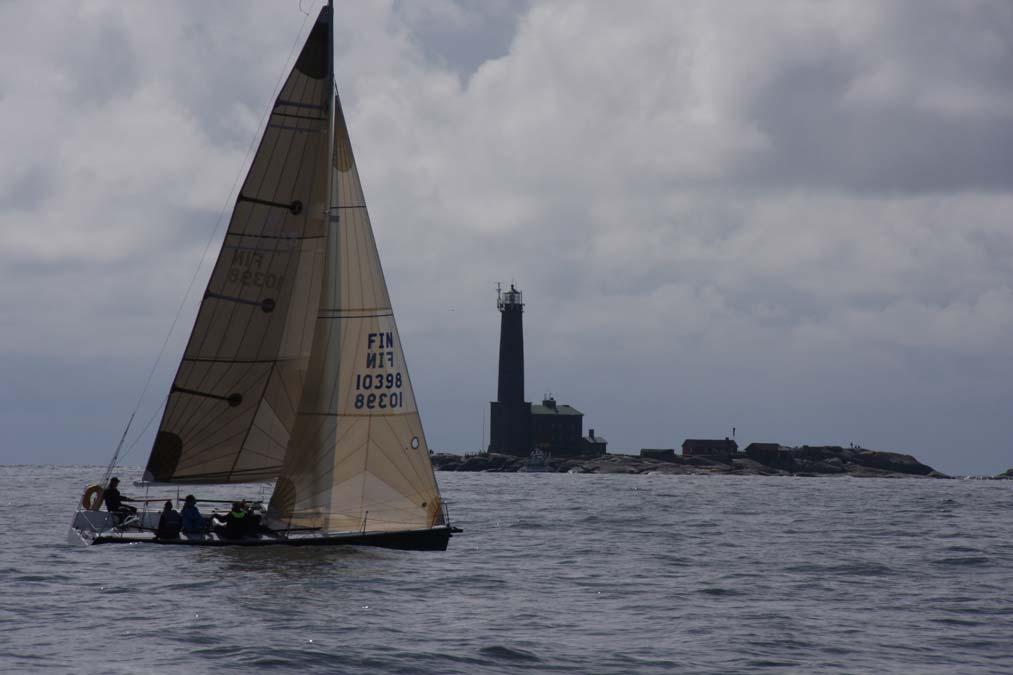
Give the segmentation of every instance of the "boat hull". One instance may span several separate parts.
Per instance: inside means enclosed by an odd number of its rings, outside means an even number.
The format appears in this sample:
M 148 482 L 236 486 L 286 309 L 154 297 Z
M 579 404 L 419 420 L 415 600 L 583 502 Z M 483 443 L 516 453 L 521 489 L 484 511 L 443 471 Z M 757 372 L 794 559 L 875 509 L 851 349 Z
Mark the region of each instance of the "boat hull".
M 236 540 L 224 539 L 215 536 L 172 539 L 157 539 L 152 536 L 131 533 L 99 534 L 88 542 L 93 545 L 104 544 L 151 544 L 167 546 L 221 547 L 226 546 L 260 547 L 269 546 L 369 546 L 403 550 L 425 550 L 446 551 L 452 532 L 461 530 L 445 526 L 420 530 L 388 532 L 347 533 L 305 536 L 245 538 Z

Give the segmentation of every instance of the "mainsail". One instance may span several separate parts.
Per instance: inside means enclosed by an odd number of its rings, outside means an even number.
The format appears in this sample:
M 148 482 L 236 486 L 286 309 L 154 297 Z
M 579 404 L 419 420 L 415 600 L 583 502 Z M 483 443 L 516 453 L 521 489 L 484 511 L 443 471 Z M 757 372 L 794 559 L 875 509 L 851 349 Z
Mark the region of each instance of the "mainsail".
M 258 149 L 236 201 L 232 217 L 171 391 L 146 469 L 146 481 L 227 483 L 269 479 L 278 476 L 302 394 L 321 286 L 329 171 L 330 105 L 332 93 L 330 9 L 324 7 L 275 103 Z
M 329 214 L 324 283 L 306 386 L 290 446 L 268 510 L 269 524 L 278 529 L 300 529 L 389 531 L 429 527 L 442 523 L 440 499 L 425 440 L 340 103 L 336 97 L 334 135 L 332 193 L 334 201 Z
M 276 102 L 262 141 L 242 189 L 166 407 L 145 474 L 147 481 L 224 483 L 277 479 L 266 522 L 273 530 L 298 530 L 392 532 L 444 525 L 441 502 L 389 298 L 341 106 L 333 88 L 331 9 L 325 6 Z

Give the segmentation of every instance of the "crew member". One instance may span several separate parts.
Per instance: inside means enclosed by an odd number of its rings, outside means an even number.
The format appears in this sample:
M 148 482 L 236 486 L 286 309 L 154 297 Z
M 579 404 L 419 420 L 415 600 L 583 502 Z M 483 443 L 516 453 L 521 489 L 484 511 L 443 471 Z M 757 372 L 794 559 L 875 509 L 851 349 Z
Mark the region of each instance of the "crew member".
M 221 538 L 228 539 L 241 539 L 246 533 L 246 513 L 239 502 L 233 502 L 231 511 L 225 516 L 224 523 L 218 519 L 216 513 L 214 530 Z
M 164 505 L 155 535 L 156 539 L 178 539 L 180 535 L 180 531 L 182 524 L 182 520 L 179 512 L 174 509 L 171 500 L 167 500 Z
M 203 517 L 196 505 L 196 500 L 193 494 L 186 496 L 183 507 L 181 511 L 182 525 L 182 532 L 185 534 L 204 534 L 205 525 Z
M 110 480 L 103 494 L 103 498 L 107 509 L 110 513 L 116 514 L 120 524 L 129 517 L 138 513 L 136 508 L 123 502 L 131 502 L 135 500 L 122 496 L 118 489 L 119 479 L 114 476 Z
M 260 532 L 262 519 L 260 515 L 256 512 L 256 508 L 243 500 L 240 505 L 242 509 L 246 514 L 245 518 L 244 531 L 247 536 L 257 536 Z

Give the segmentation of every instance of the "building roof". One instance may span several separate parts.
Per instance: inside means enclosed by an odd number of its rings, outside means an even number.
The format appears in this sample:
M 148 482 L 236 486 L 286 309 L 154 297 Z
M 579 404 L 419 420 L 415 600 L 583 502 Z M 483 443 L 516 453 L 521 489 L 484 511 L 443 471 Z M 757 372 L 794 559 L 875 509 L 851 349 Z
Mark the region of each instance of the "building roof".
M 686 448 L 687 446 L 697 448 L 716 448 L 737 447 L 736 441 L 726 438 L 724 439 L 685 439 L 681 447 Z
M 784 447 L 777 443 L 761 443 L 755 442 L 750 444 L 744 449 L 748 452 L 749 450 L 762 451 L 776 451 Z
M 550 396 L 542 400 L 542 404 L 531 404 L 531 413 L 534 415 L 550 415 L 583 416 L 583 413 L 569 405 L 561 405 L 557 404 L 554 398 Z
M 583 416 L 583 413 L 569 405 L 556 405 L 552 407 L 540 404 L 531 404 L 531 413 L 534 415 L 546 415 Z

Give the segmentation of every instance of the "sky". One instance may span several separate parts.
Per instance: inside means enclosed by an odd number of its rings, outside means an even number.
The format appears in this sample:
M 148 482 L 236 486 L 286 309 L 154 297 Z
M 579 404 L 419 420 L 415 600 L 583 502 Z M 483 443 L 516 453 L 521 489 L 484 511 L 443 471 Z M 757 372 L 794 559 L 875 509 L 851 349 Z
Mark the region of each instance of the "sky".
M 525 295 L 526 395 L 535 402 L 548 393 L 578 408 L 614 453 L 681 445 L 683 439 L 735 436 L 739 443 L 838 444 L 909 453 L 948 474 L 992 474 L 1013 466 L 1013 8 L 1007 1 L 729 2 L 432 1 L 337 2 L 336 75 L 429 445 L 436 450 L 475 452 L 488 438 L 488 402 L 495 397 L 499 326 L 495 284 L 515 282 Z M 0 303 L 0 463 L 106 463 L 144 389 L 128 439 L 126 463 L 144 464 L 158 416 L 191 325 L 234 195 L 274 90 L 321 6 L 314 0 L 145 3 L 0 1 Z

